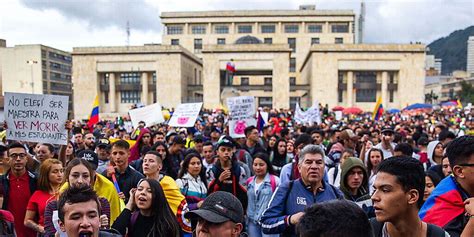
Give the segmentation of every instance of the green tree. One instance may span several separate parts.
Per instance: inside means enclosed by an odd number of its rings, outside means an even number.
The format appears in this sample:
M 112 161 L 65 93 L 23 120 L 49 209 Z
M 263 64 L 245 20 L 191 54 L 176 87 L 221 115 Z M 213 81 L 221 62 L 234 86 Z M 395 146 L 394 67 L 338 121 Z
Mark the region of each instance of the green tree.
M 459 97 L 462 103 L 474 103 L 474 89 L 473 85 L 465 81 L 462 81 L 461 84 L 461 90 L 459 93 Z

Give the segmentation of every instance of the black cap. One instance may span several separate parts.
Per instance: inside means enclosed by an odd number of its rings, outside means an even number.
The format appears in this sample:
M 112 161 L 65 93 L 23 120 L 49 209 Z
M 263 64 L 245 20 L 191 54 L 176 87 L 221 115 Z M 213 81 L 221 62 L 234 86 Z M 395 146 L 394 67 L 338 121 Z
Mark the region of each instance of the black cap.
M 96 147 L 108 149 L 107 148 L 111 147 L 110 146 L 110 142 L 109 140 L 105 138 L 101 138 L 100 140 L 99 138 L 99 141 Z
M 78 158 L 86 160 L 90 163 L 93 169 L 96 170 L 98 166 L 99 158 L 98 160 L 98 155 L 94 152 L 90 150 L 82 150 L 75 156 Z
M 390 126 L 384 126 L 382 129 L 381 133 L 390 132 L 390 133 L 394 133 L 394 131 L 392 127 Z
M 202 205 L 199 209 L 187 212 L 185 215 L 186 218 L 192 219 L 198 217 L 200 217 L 211 223 L 222 223 L 230 220 L 236 223 L 243 223 L 244 215 L 244 211 L 241 203 L 235 196 L 230 193 L 222 191 L 217 191 L 208 196 L 204 201 Z
M 233 139 L 229 136 L 225 136 L 221 137 L 217 143 L 217 148 L 219 148 L 221 146 L 231 147 L 231 148 L 235 147 L 235 144 Z
M 180 136 L 175 136 L 173 139 L 172 144 L 179 144 L 186 145 L 186 140 Z

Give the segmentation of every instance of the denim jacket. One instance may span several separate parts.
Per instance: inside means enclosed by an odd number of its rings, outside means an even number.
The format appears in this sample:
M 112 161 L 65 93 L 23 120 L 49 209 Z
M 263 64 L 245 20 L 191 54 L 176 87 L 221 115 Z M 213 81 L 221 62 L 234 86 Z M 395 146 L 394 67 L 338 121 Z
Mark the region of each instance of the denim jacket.
M 271 186 L 270 175 L 271 174 L 267 173 L 262 184 L 260 185 L 259 190 L 255 193 L 255 187 L 256 177 L 254 176 L 248 184 L 247 194 L 248 198 L 247 217 L 252 221 L 257 222 L 260 218 L 263 212 L 267 207 L 270 201 L 274 191 Z M 280 184 L 280 180 L 276 175 L 275 178 L 276 188 Z

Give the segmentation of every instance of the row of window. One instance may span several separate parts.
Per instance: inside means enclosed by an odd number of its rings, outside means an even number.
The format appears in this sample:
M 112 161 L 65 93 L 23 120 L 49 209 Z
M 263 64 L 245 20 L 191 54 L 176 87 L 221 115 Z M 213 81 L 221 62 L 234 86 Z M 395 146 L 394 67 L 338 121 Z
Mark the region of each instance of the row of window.
M 62 64 L 54 62 L 49 62 L 50 64 L 50 69 L 55 70 L 63 71 L 65 72 L 69 72 L 70 74 L 72 66 L 68 65 Z
M 331 33 L 349 33 L 349 23 L 335 23 L 330 25 Z M 184 30 L 184 25 L 170 25 L 166 27 L 168 36 L 169 35 L 183 34 Z M 254 24 L 242 24 L 237 26 L 236 32 L 240 34 L 248 34 L 253 33 Z M 276 33 L 276 29 L 277 25 L 273 24 L 261 24 L 260 27 L 260 33 L 269 34 Z M 323 33 L 323 24 L 307 24 L 306 29 L 306 33 Z M 283 33 L 300 33 L 300 24 L 285 24 L 283 27 Z M 191 25 L 191 34 L 207 34 L 207 25 Z M 213 33 L 216 34 L 229 34 L 229 25 L 215 25 Z
M 194 39 L 194 49 L 195 53 L 200 53 L 202 50 L 203 44 L 203 40 L 201 39 Z M 288 38 L 288 42 L 289 46 L 292 50 L 292 52 L 296 52 L 296 42 L 297 42 L 296 38 Z M 218 38 L 217 40 L 217 44 L 220 45 L 225 45 L 226 43 L 226 39 L 224 38 Z M 311 38 L 311 45 L 316 44 L 320 44 L 320 38 Z M 343 44 L 344 42 L 343 38 L 336 37 L 334 43 L 337 44 Z M 264 44 L 272 44 L 274 39 L 270 38 L 264 38 Z M 179 39 L 171 39 L 171 45 L 179 45 Z
M 240 80 L 241 81 L 240 85 L 243 86 L 249 86 L 249 78 L 247 77 L 241 77 Z M 265 77 L 264 80 L 264 85 L 267 86 L 272 85 L 272 77 Z M 289 80 L 291 86 L 297 85 L 296 84 L 296 77 L 290 77 Z
M 258 107 L 268 107 L 272 108 L 273 97 L 258 97 Z M 295 109 L 297 103 L 300 103 L 300 97 L 290 97 L 290 107 L 291 109 Z
M 356 102 L 376 102 L 377 88 L 368 88 L 366 89 L 358 89 L 356 92 Z M 377 73 L 372 71 L 363 71 L 361 72 L 355 72 L 355 78 L 357 83 L 368 83 L 373 85 L 377 85 Z M 338 91 L 338 102 L 343 102 L 343 94 L 344 90 L 340 88 Z M 390 103 L 394 102 L 394 96 L 395 90 L 389 90 L 389 101 Z M 343 72 L 338 72 L 338 83 L 344 83 Z M 394 83 L 395 81 L 394 77 L 394 73 L 390 73 L 390 83 Z

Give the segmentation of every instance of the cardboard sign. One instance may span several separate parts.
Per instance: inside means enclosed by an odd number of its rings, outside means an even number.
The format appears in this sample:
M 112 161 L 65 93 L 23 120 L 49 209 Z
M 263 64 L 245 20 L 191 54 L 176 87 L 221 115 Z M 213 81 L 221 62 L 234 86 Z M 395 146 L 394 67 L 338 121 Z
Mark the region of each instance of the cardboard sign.
M 154 104 L 148 106 L 135 109 L 129 111 L 130 118 L 132 122 L 132 127 L 137 128 L 140 121 L 144 121 L 147 127 L 150 126 L 160 123 L 162 123 L 165 121 L 163 117 L 161 106 L 158 102 Z
M 67 120 L 68 113 L 69 97 L 67 96 L 30 94 L 16 93 L 10 93 L 6 92 L 4 105 L 5 111 L 5 119 L 8 127 L 7 132 L 7 139 L 22 141 L 67 145 L 67 131 L 64 126 Z
M 256 111 L 255 104 L 255 98 L 251 96 L 242 96 L 240 97 L 233 97 L 227 98 L 227 106 L 229 109 L 229 135 L 234 138 L 238 138 L 245 137 L 244 131 L 246 127 L 253 125 L 256 126 L 257 122 L 255 118 Z
M 202 106 L 202 103 L 184 103 L 186 104 L 181 104 L 177 107 L 170 120 L 168 124 L 173 127 L 194 127 L 196 121 Z

